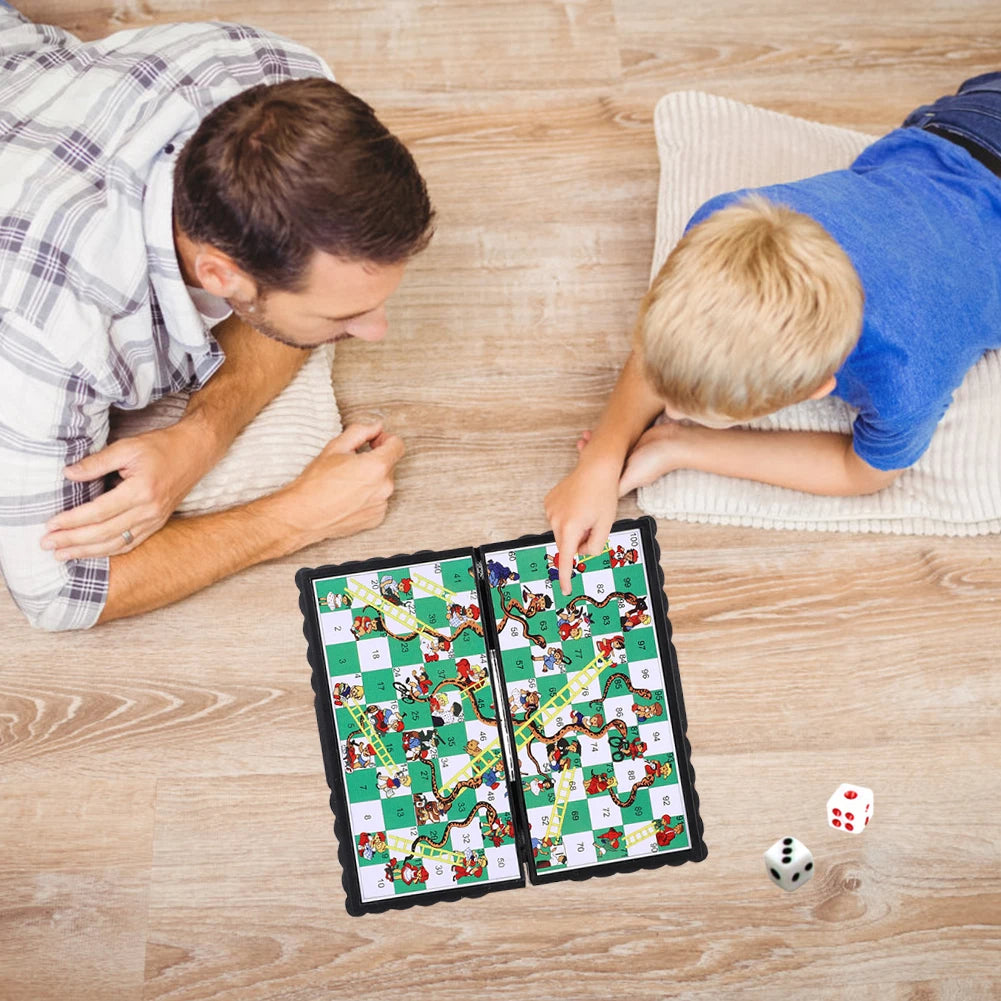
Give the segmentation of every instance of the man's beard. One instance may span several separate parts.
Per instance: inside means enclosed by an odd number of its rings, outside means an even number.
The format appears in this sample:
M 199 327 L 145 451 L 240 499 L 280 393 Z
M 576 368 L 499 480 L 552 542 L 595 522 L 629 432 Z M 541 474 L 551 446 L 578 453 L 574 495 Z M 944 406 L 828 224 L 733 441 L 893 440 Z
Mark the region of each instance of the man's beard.
M 259 298 L 249 303 L 233 299 L 225 300 L 236 315 L 245 323 L 259 333 L 286 346 L 305 351 L 311 350 L 311 346 L 305 346 L 288 339 L 269 322 L 263 302 Z

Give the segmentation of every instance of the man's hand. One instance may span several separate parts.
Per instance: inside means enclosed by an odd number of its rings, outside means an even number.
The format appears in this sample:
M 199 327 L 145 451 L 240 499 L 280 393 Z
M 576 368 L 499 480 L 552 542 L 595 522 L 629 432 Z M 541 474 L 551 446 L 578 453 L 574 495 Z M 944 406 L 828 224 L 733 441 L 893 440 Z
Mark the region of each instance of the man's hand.
M 615 458 L 602 455 L 589 457 L 585 450 L 575 470 L 552 489 L 545 498 L 545 510 L 553 529 L 560 558 L 559 581 L 562 593 L 569 596 L 573 559 L 576 553 L 594 554 L 602 550 L 608 537 L 617 509 L 621 463 Z
M 66 478 L 79 482 L 91 481 L 116 472 L 122 481 L 95 500 L 59 514 L 46 524 L 47 533 L 41 540 L 42 548 L 55 550 L 55 557 L 61 560 L 118 554 L 129 551 L 162 527 L 184 497 L 218 458 L 212 439 L 195 423 L 183 419 L 173 426 L 120 440 L 66 468 Z M 126 543 L 124 533 L 131 532 L 132 542 Z
M 273 495 L 271 509 L 282 523 L 287 535 L 286 549 L 290 552 L 325 539 L 343 537 L 378 525 L 385 519 L 389 499 L 393 492 L 395 466 L 406 450 L 400 437 L 384 433 L 381 422 L 350 424 L 339 436 L 333 439 L 293 482 Z M 358 451 L 368 444 L 370 449 Z

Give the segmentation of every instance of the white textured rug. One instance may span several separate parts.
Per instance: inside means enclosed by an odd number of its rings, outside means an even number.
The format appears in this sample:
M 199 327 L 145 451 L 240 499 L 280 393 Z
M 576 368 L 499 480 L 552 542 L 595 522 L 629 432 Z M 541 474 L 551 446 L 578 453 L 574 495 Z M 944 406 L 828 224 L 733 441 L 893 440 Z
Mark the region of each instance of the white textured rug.
M 657 517 L 696 522 L 790 529 L 966 536 L 1001 532 L 1001 353 L 989 352 L 967 375 L 925 455 L 888 488 L 873 495 L 846 498 L 817 496 L 768 485 L 688 470 L 677 471 L 638 491 L 639 507 Z M 876 137 L 796 118 L 700 92 L 678 92 L 661 98 L 654 115 L 661 169 L 657 213 L 657 237 L 651 273 L 655 275 L 696 208 L 713 195 L 743 187 L 783 182 L 847 166 Z M 841 401 L 829 398 L 788 408 L 746 426 L 767 429 L 849 431 L 855 413 Z

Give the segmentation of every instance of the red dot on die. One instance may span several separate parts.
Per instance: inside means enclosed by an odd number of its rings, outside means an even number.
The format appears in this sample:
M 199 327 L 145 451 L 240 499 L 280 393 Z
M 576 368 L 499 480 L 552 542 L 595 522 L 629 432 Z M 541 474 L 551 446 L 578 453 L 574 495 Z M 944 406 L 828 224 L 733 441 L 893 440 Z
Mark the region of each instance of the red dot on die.
M 841 815 L 841 811 L 837 808 L 832 808 L 832 812 L 835 816 L 839 816 Z
M 845 814 L 846 820 L 850 821 L 854 820 L 854 815 L 849 812 Z
M 849 831 L 851 831 L 854 829 L 852 824 L 850 823 L 846 823 L 845 825 L 845 829 Z
M 869 821 L 870 818 L 866 816 L 864 825 L 867 825 Z
M 841 825 L 841 821 L 836 819 L 835 819 L 833 820 L 832 821 L 832 825 L 838 827 L 842 826 Z
M 849 790 L 844 793 L 846 799 L 853 799 L 857 798 L 858 793 L 853 790 Z

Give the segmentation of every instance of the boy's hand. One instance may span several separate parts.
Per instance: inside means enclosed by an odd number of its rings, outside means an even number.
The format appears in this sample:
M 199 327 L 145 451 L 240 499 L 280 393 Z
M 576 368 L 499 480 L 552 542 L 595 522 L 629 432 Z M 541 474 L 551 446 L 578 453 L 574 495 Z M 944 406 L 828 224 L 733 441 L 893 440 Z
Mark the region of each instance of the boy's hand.
M 545 498 L 545 510 L 555 535 L 557 548 L 560 554 L 559 579 L 560 589 L 564 596 L 569 596 L 574 557 L 577 553 L 592 554 L 602 551 L 616 514 L 621 463 L 601 456 L 589 456 L 583 452 L 575 470 L 552 489 Z

